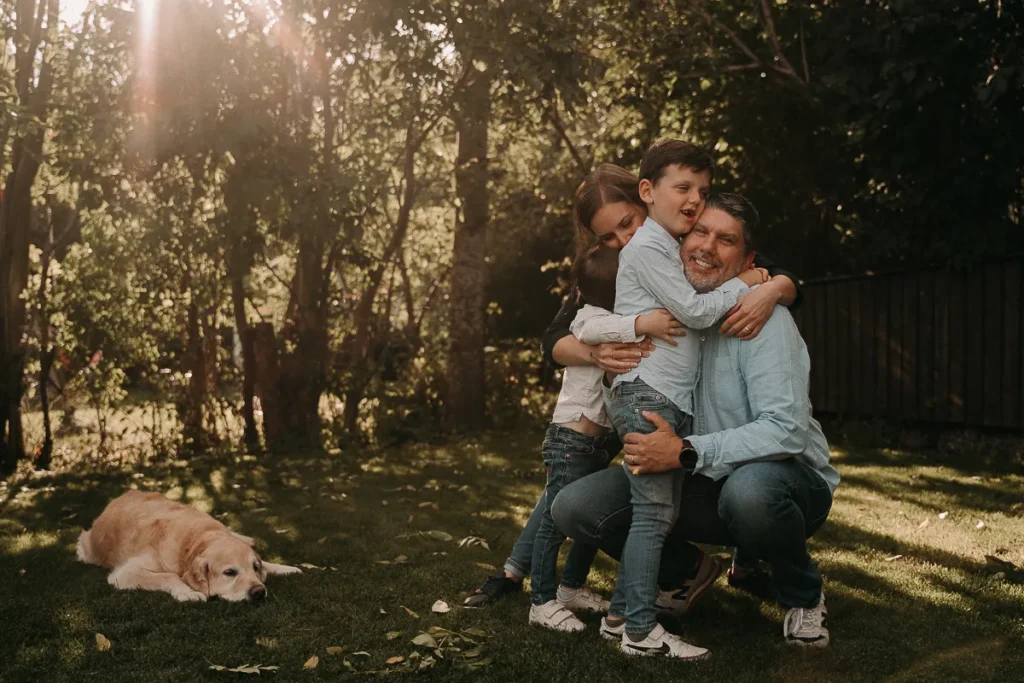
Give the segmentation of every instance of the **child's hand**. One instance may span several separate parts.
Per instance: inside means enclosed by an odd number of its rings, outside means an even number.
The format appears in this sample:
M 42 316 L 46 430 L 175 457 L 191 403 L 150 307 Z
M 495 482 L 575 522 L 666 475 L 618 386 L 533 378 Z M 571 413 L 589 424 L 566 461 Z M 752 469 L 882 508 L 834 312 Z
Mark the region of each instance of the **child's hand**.
M 635 331 L 637 335 L 645 335 L 663 340 L 676 347 L 677 343 L 672 337 L 677 336 L 685 336 L 686 332 L 681 323 L 674 318 L 666 309 L 658 309 L 650 313 L 638 316 L 635 323 Z
M 763 284 L 770 279 L 767 270 L 760 268 L 751 268 L 741 273 L 738 277 L 739 279 L 749 286 L 753 286 Z

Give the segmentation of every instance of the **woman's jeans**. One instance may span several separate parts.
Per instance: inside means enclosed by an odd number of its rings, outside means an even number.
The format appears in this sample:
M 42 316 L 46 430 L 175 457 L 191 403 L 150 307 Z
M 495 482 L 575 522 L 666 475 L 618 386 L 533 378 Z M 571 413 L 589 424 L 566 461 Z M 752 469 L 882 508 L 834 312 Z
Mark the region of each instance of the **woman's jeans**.
M 554 496 L 549 497 L 547 486 L 537 502 L 522 532 L 513 546 L 510 556 L 506 560 L 503 568 L 505 572 L 521 579 L 531 574 L 535 543 L 542 522 L 549 509 Z M 598 549 L 590 543 L 572 541 L 563 569 L 561 585 L 576 590 L 584 585 Z M 621 444 L 615 435 L 606 436 L 603 448 L 605 454 L 604 467 L 621 451 Z
M 534 605 L 541 605 L 555 599 L 557 590 L 557 562 L 559 550 L 566 538 L 556 526 L 550 514 L 550 503 L 565 486 L 595 472 L 606 469 L 610 461 L 618 453 L 619 441 L 614 435 L 594 436 L 583 434 L 571 429 L 552 424 L 548 427 L 542 449 L 547 478 L 546 486 L 542 499 L 544 506 L 533 547 L 531 591 L 531 600 Z M 574 542 L 572 546 L 574 565 L 566 570 L 572 572 L 571 581 L 579 585 L 566 585 L 574 589 L 583 585 L 597 551 L 595 547 L 585 542 Z
M 807 551 L 806 541 L 824 522 L 831 508 L 832 496 L 827 484 L 814 470 L 794 459 L 752 462 L 739 467 L 729 476 L 717 481 L 698 475 L 686 476 L 682 483 L 678 521 L 665 541 L 661 575 L 680 574 L 693 565 L 694 551 L 687 551 L 690 542 L 742 547 L 748 556 L 761 558 L 773 567 L 773 580 L 783 608 L 812 607 L 817 604 L 822 588 L 822 580 Z M 628 475 L 621 468 L 611 468 L 584 478 L 564 488 L 551 505 L 551 512 L 560 529 L 568 536 L 595 545 L 615 559 L 621 557 L 629 535 L 633 513 Z
M 632 510 L 629 532 L 622 551 L 617 583 L 609 610 L 609 615 L 626 618 L 626 632 L 646 636 L 657 624 L 656 600 L 663 545 L 678 516 L 683 471 L 648 474 L 633 474 L 624 462 L 622 470 L 628 480 Z M 637 380 L 616 385 L 612 390 L 607 406 L 613 424 L 620 438 L 629 433 L 651 433 L 656 428 L 641 414 L 645 411 L 654 412 L 663 417 L 677 434 L 689 435 L 692 419 L 662 394 L 641 380 Z

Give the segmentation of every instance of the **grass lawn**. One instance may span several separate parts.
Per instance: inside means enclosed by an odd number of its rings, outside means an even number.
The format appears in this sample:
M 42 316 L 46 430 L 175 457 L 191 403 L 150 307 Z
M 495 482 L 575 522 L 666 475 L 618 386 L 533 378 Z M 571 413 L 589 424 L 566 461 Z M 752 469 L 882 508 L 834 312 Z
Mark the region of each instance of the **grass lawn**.
M 540 431 L 517 437 L 495 434 L 479 441 L 374 452 L 287 458 L 212 456 L 130 472 L 79 470 L 33 478 L 0 490 L 0 681 L 230 681 L 253 677 L 209 668 L 257 664 L 281 667 L 260 675 L 271 680 L 327 680 L 385 674 L 426 680 L 551 681 L 1024 681 L 1024 586 L 994 578 L 986 554 L 1024 566 L 1024 476 L 944 460 L 938 454 L 835 449 L 835 459 L 843 478 L 829 522 L 813 541 L 813 552 L 825 576 L 832 644 L 826 651 L 797 651 L 782 644 L 782 611 L 718 584 L 684 621 L 666 624 L 712 650 L 712 659 L 698 663 L 627 659 L 596 634 L 597 618 L 586 617 L 588 632 L 562 635 L 527 626 L 528 597 L 524 593 L 482 612 L 459 610 L 460 597 L 503 561 L 541 487 Z M 179 604 L 166 594 L 113 591 L 102 569 L 76 562 L 73 543 L 109 500 L 130 486 L 162 491 L 214 514 L 235 529 L 258 538 L 265 559 L 314 566 L 298 577 L 269 577 L 269 599 L 262 607 L 219 602 Z M 609 594 L 614 581 L 614 564 L 601 557 L 590 584 Z M 434 626 L 442 658 L 410 641 Z M 437 599 L 453 606 L 445 615 L 430 612 Z M 98 651 L 96 633 L 111 641 L 110 650 Z M 317 668 L 302 668 L 316 654 Z

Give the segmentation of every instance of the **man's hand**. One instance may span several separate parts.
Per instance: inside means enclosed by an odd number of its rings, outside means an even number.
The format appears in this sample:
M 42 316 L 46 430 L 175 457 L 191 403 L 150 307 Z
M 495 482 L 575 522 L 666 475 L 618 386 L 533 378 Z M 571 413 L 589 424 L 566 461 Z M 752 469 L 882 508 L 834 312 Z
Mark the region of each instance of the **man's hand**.
M 590 351 L 590 357 L 593 363 L 603 371 L 615 375 L 627 373 L 636 368 L 641 359 L 649 356 L 653 348 L 653 342 L 648 338 L 641 342 L 624 344 L 614 343 L 607 343 L 592 347 Z
M 657 429 L 651 434 L 628 433 L 624 438 L 625 458 L 627 465 L 633 474 L 666 472 L 680 467 L 679 456 L 684 440 L 679 437 L 665 419 L 655 412 L 643 411 L 642 415 Z

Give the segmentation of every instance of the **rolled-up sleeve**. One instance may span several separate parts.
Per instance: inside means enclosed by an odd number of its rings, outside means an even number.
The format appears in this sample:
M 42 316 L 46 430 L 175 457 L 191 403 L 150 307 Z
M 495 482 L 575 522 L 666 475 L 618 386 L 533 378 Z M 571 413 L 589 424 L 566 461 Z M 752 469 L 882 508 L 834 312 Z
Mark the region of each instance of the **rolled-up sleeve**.
M 571 326 L 572 334 L 584 344 L 595 345 L 606 343 L 631 343 L 638 340 L 635 331 L 636 315 L 621 316 L 593 307 L 584 307 L 577 316 Z

